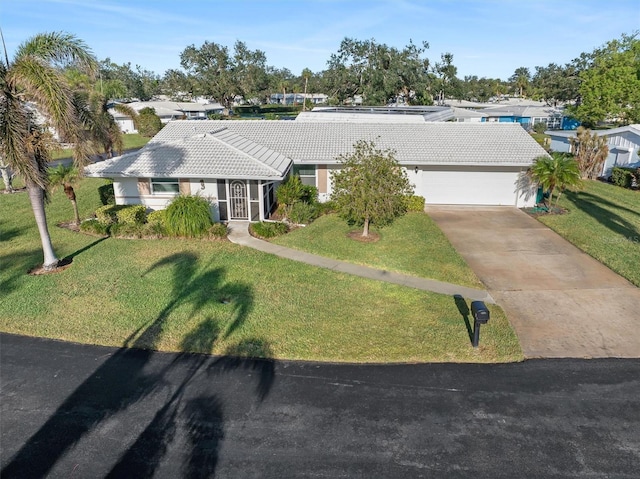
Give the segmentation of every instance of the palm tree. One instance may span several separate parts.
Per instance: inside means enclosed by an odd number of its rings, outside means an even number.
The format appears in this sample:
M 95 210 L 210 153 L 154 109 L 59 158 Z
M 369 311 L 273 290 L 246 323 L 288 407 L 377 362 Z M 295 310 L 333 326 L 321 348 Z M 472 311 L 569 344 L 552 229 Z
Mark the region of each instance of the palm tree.
M 48 229 L 44 207 L 48 186 L 47 163 L 50 147 L 44 142 L 35 142 L 35 148 L 30 147 L 30 140 L 37 131 L 27 108 L 27 102 L 33 102 L 60 135 L 74 141 L 74 161 L 77 166 L 84 166 L 89 159 L 78 115 L 73 106 L 72 95 L 58 66 L 63 63 L 71 63 L 90 71 L 96 68 L 97 62 L 84 42 L 67 33 L 56 32 L 35 35 L 19 46 L 11 62 L 5 50 L 4 60 L 0 58 L 0 154 L 6 164 L 24 179 L 41 239 L 44 256 L 43 269 L 52 270 L 58 266 L 58 260 L 53 249 Z
M 564 189 L 572 187 L 579 187 L 582 185 L 580 172 L 576 160 L 570 155 L 559 153 L 553 153 L 551 157 L 547 156 L 541 156 L 535 159 L 535 162 L 529 170 L 530 177 L 540 185 L 544 190 L 549 192 L 549 206 L 551 206 L 554 194 L 557 190 L 555 205 L 556 207 Z
M 80 178 L 80 174 L 78 168 L 72 165 L 67 165 L 61 164 L 56 167 L 49 169 L 49 182 L 53 191 L 59 186 L 62 186 L 66 195 L 72 204 L 74 213 L 74 223 L 77 227 L 80 223 L 80 220 L 76 198 L 75 192 L 73 186 Z

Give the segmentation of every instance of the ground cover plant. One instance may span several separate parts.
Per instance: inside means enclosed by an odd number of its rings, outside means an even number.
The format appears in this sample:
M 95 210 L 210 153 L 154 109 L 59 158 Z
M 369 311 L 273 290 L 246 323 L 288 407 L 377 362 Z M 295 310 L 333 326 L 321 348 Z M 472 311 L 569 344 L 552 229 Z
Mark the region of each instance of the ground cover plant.
M 346 236 L 352 231 L 362 231 L 358 226 L 350 226 L 334 214 L 322 216 L 309 225 L 272 240 L 273 243 L 337 259 L 388 270 L 478 288 L 483 287 L 473 272 L 455 250 L 444 235 L 427 214 L 420 212 L 409 212 L 382 229 L 371 228 L 380 236 L 379 242 L 371 243 L 364 243 L 351 240 Z
M 32 276 L 25 273 L 43 260 L 26 193 L 0 195 L 0 211 L 12 211 L 0 217 L 0 331 L 103 345 L 144 347 L 153 349 L 313 360 L 366 362 L 444 361 L 485 362 L 522 360 L 522 354 L 516 338 L 500 308 L 492 307 L 492 321 L 483 328 L 481 347 L 475 351 L 471 346 L 463 308 L 453 298 L 355 277 L 286 260 L 226 242 L 183 239 L 127 240 L 91 236 L 52 226 L 68 217 L 68 199 L 56 194 L 47 210 L 53 242 L 61 257 L 73 260 L 68 268 L 58 273 Z M 97 189 L 103 181 L 84 178 L 77 187 L 80 216 L 86 218 L 101 205 Z
M 636 285 L 640 287 L 640 192 L 621 188 L 602 182 L 585 180 L 583 191 L 566 192 L 558 204 L 569 211 L 565 215 L 539 215 L 538 219 L 575 245 Z

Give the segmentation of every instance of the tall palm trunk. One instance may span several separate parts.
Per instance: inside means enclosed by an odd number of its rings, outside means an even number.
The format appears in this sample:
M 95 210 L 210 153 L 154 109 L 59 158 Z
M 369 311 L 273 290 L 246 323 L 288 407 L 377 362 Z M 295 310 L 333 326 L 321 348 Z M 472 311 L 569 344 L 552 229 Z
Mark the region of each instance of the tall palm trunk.
M 45 212 L 44 197 L 44 190 L 33 182 L 27 182 L 27 189 L 32 208 L 40 236 L 44 255 L 43 269 L 48 270 L 52 270 L 56 268 L 58 264 L 58 259 L 55 255 L 48 230 Z
M 5 190 L 8 192 L 13 192 L 12 177 L 13 175 L 9 173 L 9 171 L 8 166 L 4 165 L 1 160 L 0 163 L 0 169 L 3 181 L 5 186 Z
M 80 225 L 80 220 L 78 208 L 74 188 L 69 184 L 64 184 L 64 191 L 66 195 L 72 204 L 74 212 L 74 221 L 76 226 Z

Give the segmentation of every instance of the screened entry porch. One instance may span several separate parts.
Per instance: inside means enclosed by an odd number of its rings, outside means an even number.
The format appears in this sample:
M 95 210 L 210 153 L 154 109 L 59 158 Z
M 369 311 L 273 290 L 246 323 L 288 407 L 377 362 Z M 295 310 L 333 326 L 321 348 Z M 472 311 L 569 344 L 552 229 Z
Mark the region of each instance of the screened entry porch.
M 270 215 L 276 208 L 275 189 L 279 183 L 275 181 L 232 179 L 223 180 L 219 179 L 217 185 L 218 212 L 220 221 L 261 221 L 268 219 Z

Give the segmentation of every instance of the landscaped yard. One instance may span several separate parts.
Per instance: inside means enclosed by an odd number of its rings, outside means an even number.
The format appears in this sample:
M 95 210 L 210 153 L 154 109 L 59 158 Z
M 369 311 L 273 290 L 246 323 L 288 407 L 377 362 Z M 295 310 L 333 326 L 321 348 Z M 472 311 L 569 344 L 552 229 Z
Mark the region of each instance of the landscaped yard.
M 277 244 L 337 259 L 397 272 L 478 288 L 483 288 L 482 284 L 431 219 L 424 213 L 409 213 L 394 222 L 391 226 L 371 230 L 380 234 L 380 241 L 373 243 L 362 243 L 346 237 L 348 233 L 359 228 L 350 226 L 336 215 L 323 216 L 310 225 L 273 240 Z
M 41 247 L 26 192 L 10 195 L 0 194 L 0 327 L 2 331 L 96 344 L 293 359 L 366 362 L 407 362 L 426 361 L 485 362 L 522 360 L 522 354 L 514 333 L 500 308 L 491 306 L 491 321 L 483 329 L 480 349 L 473 350 L 462 312 L 467 305 L 456 306 L 454 298 L 346 275 L 290 261 L 225 242 L 185 240 L 123 240 L 95 238 L 56 227 L 55 223 L 72 218 L 71 205 L 62 192 L 55 193 L 47 209 L 54 246 L 59 257 L 73 257 L 70 268 L 52 275 L 30 276 L 25 272 L 42 262 Z M 103 180 L 85 179 L 77 188 L 80 211 L 85 217 L 99 206 L 97 189 Z M 401 257 L 411 250 L 405 247 L 398 253 Z
M 560 205 L 570 211 L 566 215 L 541 215 L 538 219 L 572 243 L 636 285 L 640 287 L 640 192 L 626 189 L 597 181 L 584 181 L 584 190 L 576 192 L 568 192 L 561 198 Z
M 123 134 L 124 150 L 137 149 L 142 147 L 148 143 L 150 139 L 142 136 L 138 134 Z M 53 160 L 71 158 L 73 151 L 70 149 L 66 149 L 62 150 L 58 150 L 53 152 L 52 157 Z

